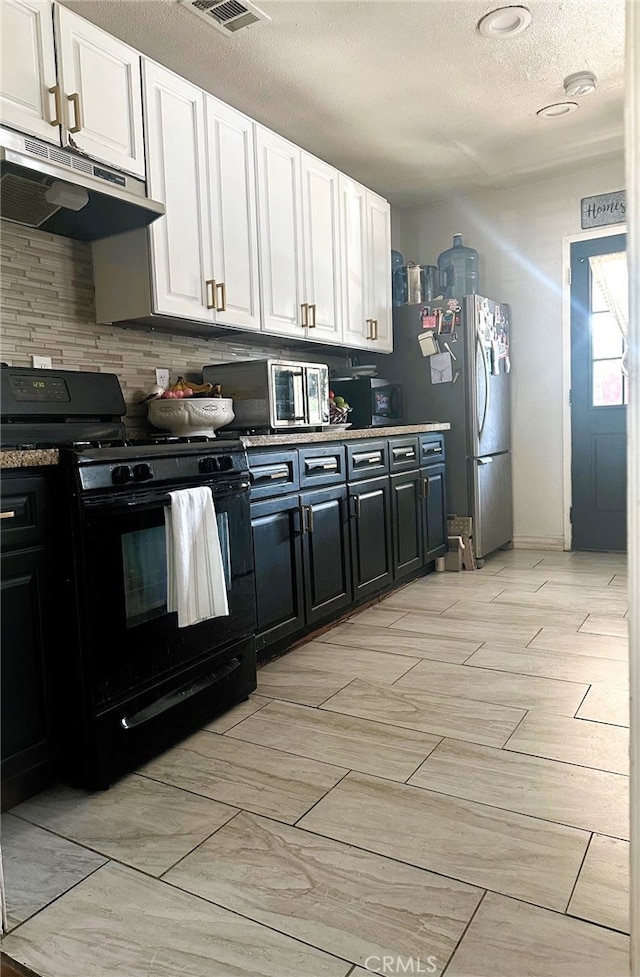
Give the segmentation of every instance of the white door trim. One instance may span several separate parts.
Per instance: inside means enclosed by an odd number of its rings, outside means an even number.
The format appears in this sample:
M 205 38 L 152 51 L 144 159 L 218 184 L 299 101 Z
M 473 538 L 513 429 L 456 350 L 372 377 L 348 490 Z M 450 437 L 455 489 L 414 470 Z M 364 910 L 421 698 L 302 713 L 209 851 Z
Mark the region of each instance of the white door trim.
M 580 241 L 595 239 L 627 233 L 627 225 L 623 223 L 605 227 L 589 229 L 580 233 L 563 237 L 562 244 L 562 363 L 563 416 L 562 428 L 563 444 L 563 550 L 570 550 L 572 537 L 570 517 L 570 509 L 572 497 L 571 474 L 571 418 L 570 401 L 571 379 L 571 286 L 569 281 L 571 244 Z

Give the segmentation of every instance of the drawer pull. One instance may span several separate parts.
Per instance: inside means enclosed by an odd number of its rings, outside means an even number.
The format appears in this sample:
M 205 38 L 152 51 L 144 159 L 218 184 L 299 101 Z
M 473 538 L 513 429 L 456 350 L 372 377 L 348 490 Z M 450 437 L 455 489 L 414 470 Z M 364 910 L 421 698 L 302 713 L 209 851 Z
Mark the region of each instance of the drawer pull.
M 251 473 L 251 477 L 254 484 L 261 480 L 289 479 L 289 470 L 287 466 L 283 465 L 277 468 L 267 469 L 256 469 Z
M 15 518 L 17 512 L 9 510 L 8 511 L 4 511 L 0 513 L 0 519 L 10 519 Z
M 382 456 L 380 452 L 373 454 L 354 454 L 352 457 L 355 465 L 362 464 L 382 464 Z
M 438 446 L 434 446 L 423 449 L 423 455 L 426 456 L 438 454 L 442 454 L 442 448 L 439 444 Z
M 415 458 L 415 448 L 392 448 L 393 452 L 394 458 Z
M 305 462 L 306 471 L 312 472 L 318 469 L 326 471 L 338 471 L 338 464 L 336 459 L 329 461 L 316 461 L 308 459 Z

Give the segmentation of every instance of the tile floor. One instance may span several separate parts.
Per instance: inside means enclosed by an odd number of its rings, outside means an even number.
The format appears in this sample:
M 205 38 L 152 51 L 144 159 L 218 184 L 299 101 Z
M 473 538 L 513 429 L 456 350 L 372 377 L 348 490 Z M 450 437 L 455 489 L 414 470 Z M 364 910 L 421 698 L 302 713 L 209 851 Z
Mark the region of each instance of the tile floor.
M 476 572 L 430 574 L 260 670 L 257 694 L 104 792 L 91 795 L 59 785 L 14 808 L 1 819 L 10 930 L 3 952 L 42 977 L 360 977 L 368 972 L 445 974 L 450 977 L 628 977 L 628 709 L 625 560 L 619 556 L 516 550 L 497 554 Z

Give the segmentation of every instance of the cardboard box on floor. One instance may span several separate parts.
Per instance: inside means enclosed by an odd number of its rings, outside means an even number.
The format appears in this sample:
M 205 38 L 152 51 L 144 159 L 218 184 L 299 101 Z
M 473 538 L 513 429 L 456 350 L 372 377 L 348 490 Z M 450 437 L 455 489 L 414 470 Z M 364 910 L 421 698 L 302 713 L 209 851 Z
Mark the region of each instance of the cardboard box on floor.
M 472 537 L 472 517 L 462 517 L 454 516 L 448 518 L 447 525 L 449 549 L 445 557 L 445 570 L 449 571 L 458 572 L 463 569 L 470 570 L 476 570 L 476 565 Z

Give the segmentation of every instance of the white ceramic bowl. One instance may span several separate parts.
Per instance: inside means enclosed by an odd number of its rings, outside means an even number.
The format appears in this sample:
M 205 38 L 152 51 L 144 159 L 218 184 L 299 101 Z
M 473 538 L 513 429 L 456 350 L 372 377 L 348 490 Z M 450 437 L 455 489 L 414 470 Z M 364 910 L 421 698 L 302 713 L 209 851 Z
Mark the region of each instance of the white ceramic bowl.
M 167 399 L 155 399 L 148 402 L 148 418 L 151 424 L 160 429 L 169 431 L 172 435 L 181 436 L 204 435 L 215 438 L 215 430 L 229 423 L 234 419 L 233 400 L 229 398 L 199 398 Z

